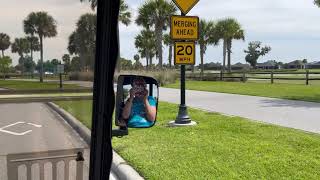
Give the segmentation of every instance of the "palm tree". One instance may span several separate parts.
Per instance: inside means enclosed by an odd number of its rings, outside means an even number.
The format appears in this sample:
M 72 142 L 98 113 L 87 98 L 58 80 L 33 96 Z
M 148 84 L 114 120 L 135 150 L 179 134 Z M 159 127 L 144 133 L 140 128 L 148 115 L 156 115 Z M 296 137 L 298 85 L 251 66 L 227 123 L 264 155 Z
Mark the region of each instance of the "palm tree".
M 208 44 L 209 45 L 217 45 L 219 41 L 219 37 L 217 34 L 216 26 L 214 22 L 212 21 L 200 20 L 199 27 L 199 40 L 196 42 L 199 44 L 200 48 L 201 69 L 201 79 L 203 78 L 204 70 L 204 55 L 206 52 Z
M 12 45 L 11 44 L 11 49 L 13 53 L 18 53 L 20 57 L 21 62 L 19 63 L 21 63 L 22 75 L 24 74 L 24 54 L 29 53 L 30 51 L 30 45 L 27 39 L 25 38 L 16 38 Z
M 171 38 L 169 34 L 165 34 L 164 37 L 164 44 L 169 47 L 168 60 L 170 69 L 172 67 L 172 63 L 173 49 L 174 42 Z
M 129 6 L 123 1 L 125 0 L 120 0 L 119 18 L 119 21 L 125 25 L 128 26 L 131 22 L 131 12 L 129 10 Z M 91 3 L 91 7 L 93 11 L 97 6 L 97 0 L 80 0 L 80 2 L 88 1 Z
M 68 48 L 70 55 L 74 54 L 79 56 L 81 65 L 82 71 L 86 71 L 89 66 L 92 70 L 94 67 L 94 60 L 96 36 L 96 27 L 97 22 L 96 21 L 97 19 L 95 14 L 87 13 L 83 15 L 79 18 L 79 19 L 76 26 L 77 26 L 76 30 L 69 36 L 69 43 Z
M 37 37 L 33 36 L 28 36 L 25 38 L 29 41 L 30 45 L 29 47 L 30 47 L 31 59 L 33 62 L 33 52 L 36 51 L 40 51 L 40 46 L 39 39 Z
M 314 2 L 319 8 L 320 6 L 320 0 L 314 0 Z
M 10 44 L 10 39 L 9 35 L 8 35 L 4 33 L 0 33 L 0 49 L 2 52 L 2 56 L 4 59 L 4 51 L 9 48 L 11 43 Z
M 70 69 L 71 59 L 69 54 L 65 54 L 62 56 L 62 60 L 64 63 L 64 69 L 66 73 L 70 72 Z
M 43 39 L 46 38 L 55 37 L 57 34 L 57 26 L 56 22 L 53 17 L 46 12 L 33 12 L 28 15 L 28 16 L 24 21 L 24 30 L 26 34 L 30 34 L 32 36 L 35 34 L 37 34 L 39 38 L 40 42 L 40 82 L 43 82 Z
M 129 7 L 125 2 L 124 0 L 120 0 L 119 17 L 119 21 L 123 24 L 127 26 L 131 23 L 131 12 L 129 11 Z M 97 0 L 89 0 L 87 1 L 91 2 L 91 7 L 93 11 L 97 6 Z M 120 61 L 119 57 L 118 57 L 117 66 L 117 71 L 120 72 L 120 66 L 121 68 Z M 88 0 L 80 0 L 80 2 L 83 2 Z M 118 35 L 119 33 L 119 27 L 118 29 Z M 120 45 L 119 46 L 120 48 Z
M 149 65 L 152 65 L 152 59 L 155 55 L 156 54 L 155 37 L 154 32 L 153 32 L 149 30 L 142 30 L 139 35 L 138 34 L 135 38 L 135 45 L 139 52 L 141 56 L 141 58 L 145 57 L 146 59 L 146 67 L 148 68 Z
M 136 69 L 140 68 L 138 67 L 140 63 L 141 64 L 139 61 L 140 60 L 140 56 L 137 54 L 135 54 L 133 58 L 134 58 L 135 62 L 135 64 L 134 64 Z
M 136 63 L 140 60 L 140 56 L 137 54 L 134 55 L 134 61 L 135 59 Z
M 161 69 L 162 67 L 163 62 L 162 53 L 162 49 L 163 31 L 167 29 L 168 24 L 169 26 L 170 16 L 175 14 L 177 10 L 174 4 L 169 2 L 165 0 L 150 0 L 146 2 L 139 8 L 138 12 L 138 16 L 136 20 L 136 25 L 141 25 L 147 29 L 154 28 L 156 38 L 156 42 L 157 52 L 159 60 L 159 65 Z
M 235 19 L 231 18 L 226 18 L 228 19 L 220 20 L 217 24 L 217 29 L 219 36 L 223 41 L 223 72 L 225 68 L 226 56 L 228 52 L 228 71 L 231 72 L 231 56 L 232 50 L 231 52 L 232 45 L 232 41 L 233 39 L 238 40 L 245 40 L 244 33 L 244 31 L 239 23 Z

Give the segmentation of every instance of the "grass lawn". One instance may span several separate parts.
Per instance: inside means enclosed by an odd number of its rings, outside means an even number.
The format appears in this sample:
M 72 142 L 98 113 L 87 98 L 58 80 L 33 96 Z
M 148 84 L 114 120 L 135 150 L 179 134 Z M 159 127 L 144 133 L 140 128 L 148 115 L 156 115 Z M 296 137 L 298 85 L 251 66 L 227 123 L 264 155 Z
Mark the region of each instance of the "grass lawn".
M 190 116 L 199 123 L 197 126 L 186 128 L 167 128 L 168 121 L 174 119 L 177 113 L 177 105 L 161 102 L 159 105 L 158 123 L 155 127 L 148 129 L 130 129 L 129 136 L 119 139 L 113 138 L 113 148 L 125 159 L 142 175 L 148 179 L 251 179 L 320 179 L 320 135 L 300 131 L 256 122 L 237 117 L 227 117 L 219 114 L 190 109 Z M 90 128 L 91 120 L 91 101 L 73 102 L 57 102 L 57 104 L 64 108 L 75 116 L 86 125 Z
M 46 82 L 42 83 L 29 81 L 25 81 L 7 80 L 0 80 L 0 88 L 5 88 L 19 90 L 38 89 L 59 89 L 59 83 L 55 82 Z M 62 86 L 66 89 L 76 89 L 81 88 L 77 85 L 69 84 L 65 84 Z
M 280 98 L 284 99 L 299 100 L 316 102 L 320 102 L 320 86 L 310 86 L 295 84 L 277 84 L 261 83 L 249 82 L 245 83 L 239 82 L 225 82 L 203 81 L 186 81 L 186 88 L 192 90 L 227 93 L 247 95 L 269 97 Z M 173 88 L 180 88 L 180 83 L 176 82 L 175 84 L 170 84 L 164 87 Z

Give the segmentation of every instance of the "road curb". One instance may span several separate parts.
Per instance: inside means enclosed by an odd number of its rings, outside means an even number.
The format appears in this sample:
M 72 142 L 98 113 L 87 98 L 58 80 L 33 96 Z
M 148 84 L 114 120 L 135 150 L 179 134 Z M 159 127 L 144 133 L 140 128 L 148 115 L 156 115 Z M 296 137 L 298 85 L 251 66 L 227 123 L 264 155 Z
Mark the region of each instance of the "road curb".
M 112 170 L 120 180 L 143 180 L 144 178 L 140 176 L 138 172 L 131 167 L 123 158 L 114 151 L 113 152 L 113 158 L 111 171 Z M 89 145 L 90 145 L 91 135 L 91 131 L 73 116 L 69 113 L 55 104 L 51 102 L 47 102 L 46 104 L 53 110 L 56 112 L 65 119 L 68 124 L 79 134 L 81 138 L 83 138 L 85 142 Z

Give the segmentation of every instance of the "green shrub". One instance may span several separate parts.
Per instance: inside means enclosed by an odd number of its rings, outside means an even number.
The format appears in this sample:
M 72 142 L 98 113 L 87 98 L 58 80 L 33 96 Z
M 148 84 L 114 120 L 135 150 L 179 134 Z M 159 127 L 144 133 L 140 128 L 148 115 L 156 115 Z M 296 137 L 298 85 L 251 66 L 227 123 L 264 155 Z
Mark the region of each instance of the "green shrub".
M 88 72 L 71 72 L 69 75 L 69 80 L 74 80 L 89 81 L 93 81 L 94 79 L 94 73 L 90 71 Z
M 175 83 L 178 77 L 175 70 L 155 70 L 151 71 L 142 70 L 138 71 L 121 71 L 120 73 L 116 72 L 114 76 L 114 82 L 117 82 L 119 75 L 136 75 L 147 76 L 155 78 L 159 83 L 161 86 L 166 85 L 171 83 Z M 94 79 L 94 73 L 92 72 L 73 72 L 69 74 L 69 80 L 76 80 L 89 81 L 93 81 Z
M 177 77 L 175 70 L 166 70 L 150 71 L 143 70 L 139 71 L 122 71 L 119 73 L 115 73 L 114 80 L 116 82 L 120 74 L 121 75 L 137 75 L 153 77 L 154 78 L 159 82 L 160 86 L 163 86 L 171 83 L 175 83 L 177 79 L 178 75 Z

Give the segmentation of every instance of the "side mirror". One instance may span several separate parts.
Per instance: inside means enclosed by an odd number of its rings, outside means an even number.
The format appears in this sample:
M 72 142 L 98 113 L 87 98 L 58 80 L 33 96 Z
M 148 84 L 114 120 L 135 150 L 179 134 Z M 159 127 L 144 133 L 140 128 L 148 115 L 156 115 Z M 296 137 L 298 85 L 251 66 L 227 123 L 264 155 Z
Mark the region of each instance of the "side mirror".
M 117 82 L 116 104 L 115 121 L 115 125 L 120 127 L 120 130 L 125 130 L 128 128 L 150 128 L 154 126 L 156 122 L 157 118 L 157 114 L 159 98 L 159 86 L 158 81 L 151 77 L 130 75 L 120 75 Z

